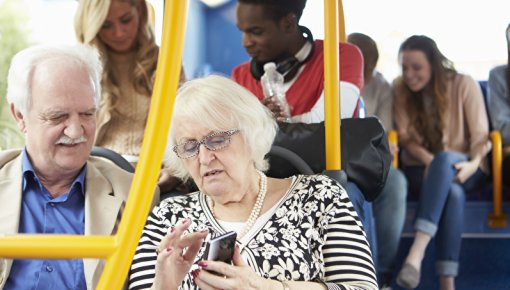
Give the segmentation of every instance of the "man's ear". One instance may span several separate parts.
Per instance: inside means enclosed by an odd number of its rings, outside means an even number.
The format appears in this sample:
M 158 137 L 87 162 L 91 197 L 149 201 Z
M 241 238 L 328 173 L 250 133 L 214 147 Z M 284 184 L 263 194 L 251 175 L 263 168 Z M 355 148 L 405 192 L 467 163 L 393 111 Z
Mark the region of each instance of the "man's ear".
M 297 16 L 293 13 L 289 13 L 281 19 L 280 23 L 282 26 L 282 30 L 288 33 L 293 33 L 297 30 L 298 26 Z
M 24 116 L 25 117 L 20 111 L 16 109 L 13 103 L 10 104 L 11 113 L 13 116 L 21 132 L 24 133 L 26 132 L 25 120 Z

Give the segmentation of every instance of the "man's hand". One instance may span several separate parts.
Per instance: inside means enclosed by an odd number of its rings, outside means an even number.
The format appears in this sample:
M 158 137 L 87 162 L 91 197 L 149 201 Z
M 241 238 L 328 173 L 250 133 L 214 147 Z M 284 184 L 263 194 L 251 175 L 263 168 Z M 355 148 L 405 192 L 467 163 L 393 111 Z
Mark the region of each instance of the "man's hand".
M 273 115 L 277 121 L 281 122 L 288 121 L 289 116 L 285 116 L 285 111 L 282 107 L 278 101 L 276 97 L 269 97 L 271 98 L 266 98 L 262 100 L 263 105 L 270 109 L 273 114 Z

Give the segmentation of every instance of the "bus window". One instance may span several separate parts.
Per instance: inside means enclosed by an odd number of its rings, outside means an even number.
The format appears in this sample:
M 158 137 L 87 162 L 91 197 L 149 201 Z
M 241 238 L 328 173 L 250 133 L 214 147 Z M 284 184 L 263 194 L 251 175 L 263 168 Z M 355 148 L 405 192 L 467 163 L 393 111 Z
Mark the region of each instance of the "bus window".
M 380 55 L 377 69 L 390 80 L 401 74 L 397 56 L 399 46 L 406 38 L 414 34 L 422 34 L 433 38 L 446 56 L 453 61 L 460 72 L 467 73 L 479 80 L 486 80 L 490 69 L 497 65 L 506 63 L 507 51 L 505 39 L 505 30 L 510 20 L 506 1 L 491 1 L 489 5 L 481 1 L 468 1 L 456 0 L 442 1 L 438 0 L 420 1 L 393 0 L 389 1 L 366 0 L 347 0 L 343 2 L 346 27 L 346 33 L 359 32 L 369 35 L 377 42 Z M 300 23 L 310 28 L 316 38 L 323 38 L 323 21 L 317 21 L 323 12 L 323 1 L 308 1 Z

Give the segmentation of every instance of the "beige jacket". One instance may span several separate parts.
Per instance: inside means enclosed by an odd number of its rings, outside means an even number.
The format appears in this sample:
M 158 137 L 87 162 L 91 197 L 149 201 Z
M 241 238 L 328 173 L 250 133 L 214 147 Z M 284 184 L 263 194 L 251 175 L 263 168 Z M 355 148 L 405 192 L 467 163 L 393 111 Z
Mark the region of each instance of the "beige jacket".
M 447 117 L 445 127 L 443 133 L 443 143 L 445 151 L 453 151 L 465 154 L 472 158 L 478 156 L 484 158 L 491 149 L 491 145 L 489 137 L 488 117 L 486 111 L 482 93 L 478 84 L 472 77 L 462 74 L 458 74 L 447 83 L 447 93 L 449 97 L 449 106 L 446 113 Z M 398 131 L 399 143 L 403 148 L 402 161 L 405 165 L 425 165 L 432 160 L 433 154 L 423 147 L 423 138 L 421 133 L 416 131 L 411 125 L 408 114 L 404 109 L 402 96 L 394 95 L 394 116 Z M 487 173 L 486 162 L 482 162 L 480 166 Z
M 90 157 L 87 162 L 85 208 L 85 235 L 111 235 L 116 233 L 120 219 L 131 185 L 133 174 L 126 172 L 110 162 L 98 157 Z M 0 152 L 0 235 L 8 235 L 17 234 L 20 220 L 22 195 L 22 166 L 21 149 Z M 95 289 L 100 278 L 105 264 L 105 260 L 93 259 L 84 259 L 84 269 L 87 289 Z M 0 290 L 4 287 L 12 265 L 12 259 L 0 259 Z M 159 190 L 155 191 L 152 207 L 155 201 L 159 201 Z

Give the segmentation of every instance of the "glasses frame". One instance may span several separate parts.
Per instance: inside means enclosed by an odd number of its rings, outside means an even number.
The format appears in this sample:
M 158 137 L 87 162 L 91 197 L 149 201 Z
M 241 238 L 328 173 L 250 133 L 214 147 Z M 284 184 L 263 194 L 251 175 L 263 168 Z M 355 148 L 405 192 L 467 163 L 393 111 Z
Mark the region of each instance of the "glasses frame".
M 203 144 L 206 149 L 210 151 L 217 151 L 225 148 L 229 146 L 231 139 L 232 136 L 240 132 L 240 130 L 238 129 L 230 129 L 230 130 L 214 132 L 204 137 L 200 140 L 199 141 L 195 140 L 191 140 L 178 144 L 174 145 L 172 149 L 180 159 L 188 159 L 196 156 L 199 154 L 200 146 L 201 145 Z M 225 140 L 226 140 L 226 142 L 225 146 L 216 149 L 208 147 L 207 143 L 206 142 L 209 138 L 214 137 L 221 134 L 226 134 L 227 136 Z M 183 157 L 179 154 L 178 149 L 181 146 L 192 142 L 197 143 L 197 148 L 195 153 L 189 156 Z

